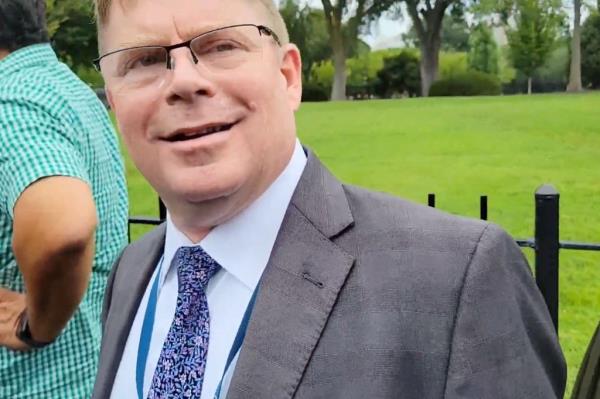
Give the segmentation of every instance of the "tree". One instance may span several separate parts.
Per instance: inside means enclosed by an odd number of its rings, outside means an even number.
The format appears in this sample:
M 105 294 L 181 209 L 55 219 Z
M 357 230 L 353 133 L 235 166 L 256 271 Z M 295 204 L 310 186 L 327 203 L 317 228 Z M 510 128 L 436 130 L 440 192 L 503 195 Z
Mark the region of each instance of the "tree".
M 310 78 L 313 65 L 330 58 L 332 54 L 324 15 L 322 11 L 312 8 L 307 5 L 300 7 L 297 0 L 286 0 L 282 5 L 280 9 L 281 14 L 286 24 L 291 42 L 297 45 L 302 55 L 302 63 L 303 77 L 306 82 Z
M 439 66 L 439 54 L 442 43 L 442 28 L 445 14 L 447 9 L 453 4 L 460 6 L 463 4 L 458 0 L 435 0 L 435 2 L 428 0 L 403 0 L 406 6 L 406 9 L 411 19 L 418 38 L 421 55 L 420 69 L 421 73 L 421 91 L 423 96 L 427 96 L 432 83 L 437 79 Z
M 485 24 L 479 24 L 473 31 L 470 40 L 470 50 L 468 54 L 468 64 L 470 69 L 494 75 L 498 75 L 499 71 L 499 49 L 491 31 Z
M 582 0 L 573 0 L 574 16 L 574 23 L 571 47 L 571 52 L 570 73 L 569 82 L 567 88 L 567 92 L 577 92 L 582 91 L 581 51 L 581 14 Z
M 454 13 L 446 13 L 442 26 L 442 31 L 441 35 L 442 39 L 441 50 L 446 51 L 465 52 L 469 50 L 470 27 L 463 15 L 458 15 Z M 419 47 L 419 38 L 413 25 L 408 31 L 402 35 L 402 39 L 407 46 L 412 47 Z
M 95 26 L 93 22 L 94 18 L 93 8 L 91 2 L 76 0 L 47 0 L 47 18 L 48 28 L 52 44 L 60 59 L 66 63 L 75 70 L 81 67 L 91 67 L 91 60 L 97 56 L 97 38 Z
M 582 45 L 582 77 L 585 85 L 595 89 L 600 88 L 600 13 L 594 13 L 588 17 L 582 27 L 582 37 L 581 41 Z
M 352 46 L 356 45 L 360 29 L 389 8 L 394 1 L 388 0 L 336 0 L 333 2 L 330 0 L 322 0 L 325 18 L 330 41 L 330 45 L 333 52 L 333 62 L 335 71 L 331 97 L 332 100 L 344 100 L 346 97 L 346 60 L 348 56 L 348 51 Z
M 554 47 L 555 40 L 564 17 L 560 9 L 561 5 L 559 0 L 515 0 L 512 14 L 516 27 L 508 30 L 507 34 L 509 42 L 510 54 L 513 66 L 527 77 L 528 83 L 528 94 L 532 93 L 532 78 L 535 71 L 545 63 Z

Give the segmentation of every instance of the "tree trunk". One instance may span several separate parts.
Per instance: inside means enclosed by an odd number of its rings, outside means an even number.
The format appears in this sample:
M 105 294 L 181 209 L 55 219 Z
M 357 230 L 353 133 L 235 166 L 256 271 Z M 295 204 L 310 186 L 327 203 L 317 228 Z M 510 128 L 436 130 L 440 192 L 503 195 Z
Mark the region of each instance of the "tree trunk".
M 574 0 L 574 24 L 571 48 L 571 55 L 570 74 L 569 83 L 567 87 L 567 92 L 577 92 L 582 91 L 581 62 L 581 0 Z
M 433 6 L 428 0 L 427 4 L 427 8 L 419 8 L 420 2 L 414 1 L 406 1 L 407 11 L 411 18 L 415 30 L 419 39 L 421 54 L 420 70 L 421 74 L 421 92 L 424 97 L 428 97 L 431 86 L 438 76 L 439 64 L 439 54 L 441 46 L 441 35 L 442 27 L 445 11 L 451 3 L 446 0 L 436 0 Z
M 340 101 L 346 99 L 346 82 L 347 78 L 346 73 L 346 53 L 342 33 L 337 31 L 332 37 L 333 62 L 334 64 L 334 77 L 331 95 L 331 100 L 336 100 Z
M 438 78 L 439 66 L 439 53 L 441 45 L 441 38 L 437 38 L 429 38 L 420 46 L 421 50 L 421 61 L 420 65 L 421 77 L 421 86 L 422 96 L 426 97 L 429 96 L 429 92 L 432 85 Z
M 532 77 L 529 77 L 528 80 L 528 92 L 527 90 L 528 95 L 531 95 L 532 93 Z

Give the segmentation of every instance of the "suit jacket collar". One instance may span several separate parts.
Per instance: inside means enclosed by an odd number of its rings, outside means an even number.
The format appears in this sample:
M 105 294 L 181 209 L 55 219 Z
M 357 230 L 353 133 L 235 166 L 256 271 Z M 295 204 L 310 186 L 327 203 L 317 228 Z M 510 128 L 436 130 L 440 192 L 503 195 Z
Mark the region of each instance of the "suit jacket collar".
M 314 226 L 320 232 L 327 238 L 332 238 L 353 224 L 354 220 L 342 185 L 321 163 L 311 150 L 307 150 L 307 164 L 293 196 L 291 202 Z
M 353 224 L 353 219 L 343 187 L 321 164 L 315 156 L 309 152 L 307 165 L 289 206 L 270 259 L 260 284 L 257 300 L 226 399 L 259 398 L 291 398 L 297 390 L 305 370 L 316 347 L 338 296 L 354 263 L 354 258 L 331 240 L 339 236 Z
M 93 399 L 102 399 L 109 398 L 133 321 L 137 312 L 140 303 L 153 272 L 163 252 L 166 227 L 164 223 L 139 240 L 128 246 L 115 265 L 109 278 L 102 318 L 103 326 L 103 334 L 100 358 L 101 359 L 92 396 Z M 112 298 L 118 298 L 118 302 L 112 303 Z

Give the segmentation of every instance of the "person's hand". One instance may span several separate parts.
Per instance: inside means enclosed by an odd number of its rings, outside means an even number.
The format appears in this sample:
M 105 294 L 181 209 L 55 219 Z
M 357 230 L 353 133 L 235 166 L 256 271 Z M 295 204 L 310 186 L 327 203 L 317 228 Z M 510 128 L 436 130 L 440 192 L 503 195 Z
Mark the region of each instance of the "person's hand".
M 1 288 L 0 289 L 0 346 L 8 348 L 17 351 L 25 351 L 30 349 L 27 345 L 16 337 L 19 317 L 26 307 L 26 299 L 24 294 Z

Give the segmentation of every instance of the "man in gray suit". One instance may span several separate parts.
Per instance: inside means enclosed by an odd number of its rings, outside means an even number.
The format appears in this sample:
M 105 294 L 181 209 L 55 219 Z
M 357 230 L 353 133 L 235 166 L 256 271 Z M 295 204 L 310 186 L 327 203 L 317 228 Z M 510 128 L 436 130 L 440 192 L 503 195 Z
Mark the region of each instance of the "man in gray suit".
M 104 332 L 99 371 L 93 398 L 360 398 L 561 398 L 565 387 L 565 365 L 549 315 L 522 253 L 508 235 L 492 224 L 452 216 L 393 197 L 342 184 L 297 140 L 294 116 L 301 99 L 301 63 L 298 48 L 289 43 L 285 26 L 272 0 L 96 0 L 102 55 L 96 62 L 105 79 L 109 99 L 134 162 L 163 199 L 169 211 L 167 222 L 127 248 L 115 265 L 106 295 L 103 317 Z

